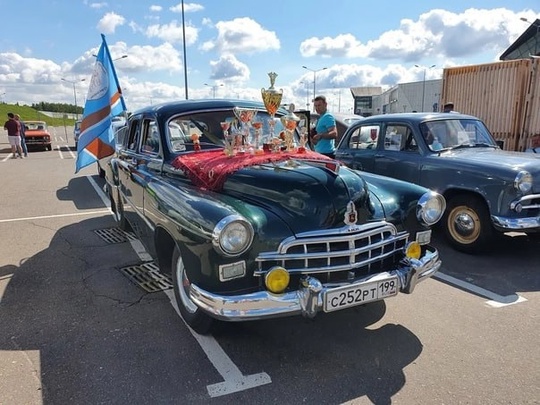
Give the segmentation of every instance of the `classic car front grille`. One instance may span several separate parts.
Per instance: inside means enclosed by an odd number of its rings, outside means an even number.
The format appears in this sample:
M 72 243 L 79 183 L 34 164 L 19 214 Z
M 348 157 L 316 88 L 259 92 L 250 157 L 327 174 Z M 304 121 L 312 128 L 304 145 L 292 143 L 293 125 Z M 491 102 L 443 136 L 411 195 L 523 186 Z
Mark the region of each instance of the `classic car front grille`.
M 327 281 L 337 281 L 365 274 L 377 273 L 388 269 L 403 257 L 403 250 L 408 240 L 409 234 L 405 232 L 398 232 L 394 225 L 386 222 L 378 222 L 358 226 L 307 233 L 283 241 L 276 252 L 263 252 L 257 258 L 258 268 L 254 275 L 262 276 L 274 266 L 281 266 L 288 270 L 292 275 L 313 274 L 325 274 Z

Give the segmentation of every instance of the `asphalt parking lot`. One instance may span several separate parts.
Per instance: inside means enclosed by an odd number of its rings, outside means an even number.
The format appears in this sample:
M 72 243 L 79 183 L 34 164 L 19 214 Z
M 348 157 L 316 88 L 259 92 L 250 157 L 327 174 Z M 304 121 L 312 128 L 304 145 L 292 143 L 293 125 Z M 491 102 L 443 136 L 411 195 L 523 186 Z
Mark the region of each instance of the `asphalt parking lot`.
M 440 249 L 444 267 L 436 277 L 420 284 L 413 295 L 402 295 L 388 300 L 310 319 L 295 318 L 222 325 L 213 336 L 200 336 L 190 330 L 176 313 L 166 281 L 154 287 L 155 292 L 149 292 L 133 281 L 128 270 L 153 266 L 138 242 L 117 230 L 94 167 L 88 167 L 75 174 L 75 154 L 70 128 L 54 128 L 53 151 L 32 151 L 28 159 L 10 159 L 7 137 L 0 135 L 0 171 L 2 178 L 0 276 L 0 404 L 198 404 L 215 403 L 300 404 L 539 404 L 540 394 L 540 346 L 538 342 L 540 303 L 540 242 L 518 234 L 506 236 L 487 254 L 472 256 L 453 251 L 436 235 L 434 243 Z

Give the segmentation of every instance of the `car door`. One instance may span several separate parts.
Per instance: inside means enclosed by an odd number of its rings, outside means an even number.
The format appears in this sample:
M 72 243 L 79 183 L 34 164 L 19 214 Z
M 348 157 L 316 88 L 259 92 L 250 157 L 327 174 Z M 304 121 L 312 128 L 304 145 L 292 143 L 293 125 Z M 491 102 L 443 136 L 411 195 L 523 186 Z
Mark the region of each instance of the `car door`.
M 356 170 L 364 170 L 370 172 L 374 172 L 375 156 L 377 152 L 377 145 L 381 128 L 381 124 L 376 122 L 371 122 L 367 124 L 354 125 L 346 132 L 336 151 L 336 158 L 349 167 Z
M 382 128 L 382 136 L 379 136 L 376 152 L 374 156 L 372 170 L 374 173 L 418 184 L 420 180 L 421 170 L 421 150 L 419 146 L 421 141 L 416 135 L 411 126 L 406 123 L 386 123 Z
M 130 179 L 125 182 L 125 193 L 130 199 L 129 203 L 132 208 L 133 216 L 130 220 L 136 233 L 150 253 L 154 254 L 153 235 L 156 219 L 155 213 L 156 209 L 155 194 L 152 190 L 151 184 L 160 172 L 163 164 L 163 151 L 159 131 L 154 117 L 146 116 L 139 119 L 136 126 L 131 128 L 130 133 L 134 140 L 130 156 L 125 163 L 124 169 L 126 173 L 124 177 Z

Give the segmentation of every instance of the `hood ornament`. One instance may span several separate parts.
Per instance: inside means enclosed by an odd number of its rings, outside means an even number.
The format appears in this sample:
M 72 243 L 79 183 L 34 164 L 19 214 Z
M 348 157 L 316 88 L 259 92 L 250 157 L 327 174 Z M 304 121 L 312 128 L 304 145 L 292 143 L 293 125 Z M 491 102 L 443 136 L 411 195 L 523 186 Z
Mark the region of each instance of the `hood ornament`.
M 358 217 L 354 204 L 351 200 L 347 205 L 347 209 L 344 216 L 344 223 L 349 226 L 356 225 Z

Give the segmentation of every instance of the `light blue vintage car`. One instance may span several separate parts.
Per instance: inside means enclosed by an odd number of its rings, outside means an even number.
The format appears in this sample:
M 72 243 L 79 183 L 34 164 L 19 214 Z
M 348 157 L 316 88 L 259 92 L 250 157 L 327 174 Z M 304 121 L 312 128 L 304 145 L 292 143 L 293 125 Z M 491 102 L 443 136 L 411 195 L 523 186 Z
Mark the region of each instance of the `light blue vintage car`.
M 437 191 L 445 196 L 447 203 L 445 217 L 441 223 L 449 241 L 456 249 L 466 252 L 473 252 L 487 248 L 494 237 L 502 232 L 517 231 L 536 237 L 540 231 L 540 155 L 531 153 L 511 152 L 501 150 L 483 122 L 476 117 L 454 113 L 402 113 L 373 116 L 351 126 L 340 142 L 335 157 L 352 169 L 357 169 L 411 182 Z

